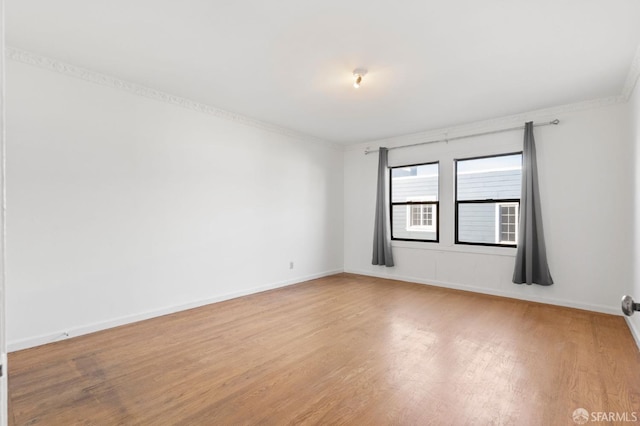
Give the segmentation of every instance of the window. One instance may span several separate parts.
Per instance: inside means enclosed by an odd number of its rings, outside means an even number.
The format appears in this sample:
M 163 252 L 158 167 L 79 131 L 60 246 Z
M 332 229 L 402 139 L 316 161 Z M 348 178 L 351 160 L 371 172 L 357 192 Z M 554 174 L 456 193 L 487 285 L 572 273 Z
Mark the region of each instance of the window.
M 436 212 L 434 204 L 410 204 L 406 210 L 407 215 L 406 222 L 407 226 L 405 228 L 406 231 L 426 232 L 436 233 L 435 211 Z M 433 197 L 422 197 L 422 199 L 409 198 L 409 201 L 420 202 L 435 198 Z
M 519 218 L 518 214 L 519 207 L 517 203 L 502 203 L 497 205 L 496 214 L 496 231 L 498 234 L 495 238 L 502 244 L 516 244 L 518 236 L 518 222 Z
M 438 162 L 390 168 L 390 195 L 391 201 L 390 212 L 392 240 L 398 240 L 438 242 L 438 204 L 439 166 Z
M 455 160 L 456 180 L 456 197 L 455 240 L 456 244 L 469 244 L 499 246 L 513 246 L 517 245 L 522 165 L 522 153 L 513 153 L 502 155 Z
M 433 205 L 412 205 L 410 209 L 410 214 L 411 216 L 409 220 L 410 224 L 408 229 L 417 230 L 426 230 L 433 227 Z

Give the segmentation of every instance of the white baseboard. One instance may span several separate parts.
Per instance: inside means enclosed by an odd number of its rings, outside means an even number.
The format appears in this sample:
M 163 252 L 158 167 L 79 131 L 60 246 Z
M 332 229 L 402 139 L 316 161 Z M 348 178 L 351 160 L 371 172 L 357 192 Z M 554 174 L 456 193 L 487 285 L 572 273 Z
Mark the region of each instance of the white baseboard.
M 620 315 L 619 309 L 607 306 L 583 303 L 559 299 L 531 296 L 480 287 L 433 280 L 427 280 L 415 277 L 392 275 L 361 270 L 347 269 L 336 269 L 293 279 L 278 282 L 235 292 L 227 293 L 210 298 L 179 305 L 171 306 L 155 310 L 75 327 L 69 329 L 14 341 L 8 342 L 8 352 L 12 352 L 91 333 L 148 319 L 198 307 L 260 292 L 283 287 L 344 272 L 375 277 L 473 292 L 548 304 L 568 307 L 616 315 Z M 630 319 L 626 317 L 627 323 L 636 342 L 640 349 L 640 332 Z
M 234 292 L 227 293 L 205 299 L 136 314 L 129 315 L 104 321 L 78 326 L 56 332 L 8 342 L 7 346 L 8 352 L 12 352 L 87 334 L 148 319 L 203 306 L 252 294 L 296 284 L 315 279 L 337 274 L 344 272 L 341 268 L 278 282 Z
M 524 295 L 519 293 L 502 291 L 483 287 L 459 284 L 455 283 L 433 280 L 426 280 L 421 278 L 378 273 L 367 271 L 349 269 L 345 269 L 345 273 L 352 273 L 362 275 L 408 282 L 467 291 L 522 300 L 586 310 L 615 315 L 621 315 L 619 308 L 614 308 L 609 306 L 583 303 L 567 300 Z
M 630 317 L 625 316 L 625 319 L 631 333 L 639 350 L 640 350 L 640 331 L 636 325 L 634 321 L 632 321 Z

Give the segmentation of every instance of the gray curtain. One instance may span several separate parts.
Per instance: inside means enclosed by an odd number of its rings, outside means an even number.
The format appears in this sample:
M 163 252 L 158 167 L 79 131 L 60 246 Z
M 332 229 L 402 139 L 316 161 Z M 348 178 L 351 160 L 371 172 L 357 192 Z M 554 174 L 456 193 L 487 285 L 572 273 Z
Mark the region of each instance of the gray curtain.
M 387 219 L 387 186 L 388 164 L 388 149 L 381 147 L 379 150 L 379 156 L 378 175 L 374 233 L 372 265 L 384 265 L 388 267 L 394 266 L 389 234 L 389 225 Z
M 533 132 L 533 122 L 527 122 L 525 125 L 523 155 L 523 161 L 521 195 L 519 227 L 519 234 L 513 282 L 517 284 L 530 284 L 534 283 L 547 286 L 554 284 L 548 267 L 543 231 L 538 183 L 535 144 Z

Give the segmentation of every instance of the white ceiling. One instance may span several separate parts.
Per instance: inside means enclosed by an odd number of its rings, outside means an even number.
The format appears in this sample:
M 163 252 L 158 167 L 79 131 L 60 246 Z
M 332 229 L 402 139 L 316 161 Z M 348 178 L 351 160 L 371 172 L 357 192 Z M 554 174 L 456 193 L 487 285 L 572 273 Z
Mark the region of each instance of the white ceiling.
M 6 31 L 7 45 L 50 57 L 324 139 L 344 143 L 352 143 L 465 123 L 620 94 L 640 39 L 640 0 L 451 0 L 445 1 L 307 0 L 120 0 L 98 1 L 74 0 L 6 0 Z M 351 72 L 359 66 L 369 70 L 360 90 L 353 89 Z

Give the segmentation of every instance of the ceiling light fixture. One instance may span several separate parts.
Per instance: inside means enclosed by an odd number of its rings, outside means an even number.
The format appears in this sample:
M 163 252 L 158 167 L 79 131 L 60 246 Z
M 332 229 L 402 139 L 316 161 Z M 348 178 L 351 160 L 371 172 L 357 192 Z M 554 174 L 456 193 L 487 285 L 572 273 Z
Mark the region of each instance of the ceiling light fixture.
M 359 68 L 353 71 L 354 82 L 353 87 L 357 89 L 358 88 L 359 88 L 363 78 L 366 74 L 367 70 Z

